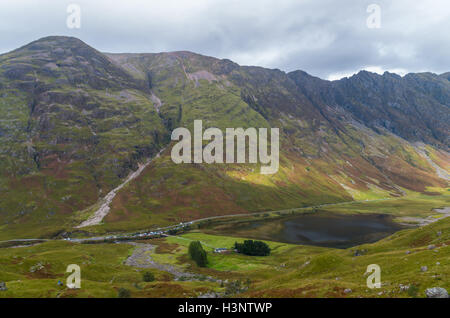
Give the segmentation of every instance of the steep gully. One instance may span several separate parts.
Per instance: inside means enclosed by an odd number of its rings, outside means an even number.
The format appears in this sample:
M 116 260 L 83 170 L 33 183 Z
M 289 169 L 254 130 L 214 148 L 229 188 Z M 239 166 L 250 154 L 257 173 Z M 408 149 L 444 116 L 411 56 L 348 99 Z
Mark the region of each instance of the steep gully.
M 147 160 L 147 162 L 143 164 L 139 164 L 139 168 L 128 176 L 125 181 L 115 188 L 108 193 L 103 199 L 100 207 L 93 215 L 76 227 L 77 228 L 82 228 L 88 226 L 96 225 L 100 223 L 103 219 L 110 211 L 110 205 L 117 194 L 123 187 L 131 181 L 137 178 L 152 161 L 156 158 L 160 157 L 161 153 L 166 149 L 164 148 L 159 151 L 159 153 L 152 159 Z

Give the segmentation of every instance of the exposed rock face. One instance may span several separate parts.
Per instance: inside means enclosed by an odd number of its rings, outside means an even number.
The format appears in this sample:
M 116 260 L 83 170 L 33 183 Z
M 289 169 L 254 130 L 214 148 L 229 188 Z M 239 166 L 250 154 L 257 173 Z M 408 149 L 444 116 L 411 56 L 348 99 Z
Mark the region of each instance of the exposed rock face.
M 449 298 L 449 296 L 447 290 L 443 288 L 439 287 L 432 287 L 434 288 L 430 288 L 426 289 L 425 293 L 428 298 Z
M 384 128 L 410 141 L 422 141 L 429 144 L 438 144 L 449 150 L 448 125 L 450 118 L 449 106 L 450 92 L 448 79 L 429 73 L 408 74 L 403 77 L 385 71 L 383 75 L 362 71 L 351 77 L 332 82 L 320 80 L 300 71 L 296 71 L 288 74 L 301 88 L 304 93 L 318 104 L 327 105 L 337 108 L 345 109 L 366 125 L 376 130 Z

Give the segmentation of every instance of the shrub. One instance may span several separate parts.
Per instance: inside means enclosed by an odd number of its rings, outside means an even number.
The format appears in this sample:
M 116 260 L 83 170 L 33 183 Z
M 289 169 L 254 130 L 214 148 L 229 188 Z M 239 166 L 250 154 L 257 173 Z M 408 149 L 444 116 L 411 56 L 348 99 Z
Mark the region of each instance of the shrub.
M 131 295 L 129 290 L 124 288 L 120 288 L 118 291 L 118 297 L 121 298 L 130 298 L 131 296 Z
M 143 281 L 146 282 L 151 282 L 155 280 L 155 277 L 153 273 L 151 272 L 144 272 L 143 275 Z
M 237 281 L 233 281 L 226 284 L 225 291 L 225 295 L 230 296 L 241 293 L 242 292 L 246 290 L 246 288 L 242 286 L 242 282 L 239 280 L 235 280 Z
M 206 267 L 207 263 L 207 254 L 206 252 L 199 241 L 194 241 L 190 243 L 188 252 L 191 258 L 196 262 L 197 266 L 202 267 Z
M 235 246 L 234 247 L 238 252 L 246 255 L 255 256 L 266 256 L 270 254 L 270 247 L 265 243 L 261 241 L 245 240 L 244 243 L 239 243 L 235 242 Z
M 418 292 L 419 290 L 418 286 L 414 285 L 411 285 L 408 290 L 407 292 L 410 297 L 417 297 Z

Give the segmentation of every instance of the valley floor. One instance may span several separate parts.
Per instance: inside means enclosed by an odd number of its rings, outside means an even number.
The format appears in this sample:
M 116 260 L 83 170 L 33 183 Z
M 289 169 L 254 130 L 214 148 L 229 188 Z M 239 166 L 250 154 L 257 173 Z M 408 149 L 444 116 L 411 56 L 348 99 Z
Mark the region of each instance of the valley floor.
M 445 218 L 439 209 L 449 205 L 448 195 L 435 196 L 423 196 L 380 202 L 363 202 L 321 208 L 330 211 L 344 213 L 384 213 L 391 214 L 400 219 L 406 217 L 432 218 L 436 221 L 423 226 L 399 231 L 375 243 L 362 245 L 346 249 L 338 249 L 290 244 L 267 241 L 273 252 L 268 257 L 252 257 L 231 252 L 227 254 L 214 253 L 214 248 L 231 248 L 235 242 L 245 239 L 214 234 L 207 234 L 200 228 L 181 235 L 129 243 L 118 243 L 82 244 L 65 241 L 50 241 L 30 246 L 0 248 L 0 282 L 5 282 L 7 290 L 0 292 L 0 297 L 117 297 L 120 288 L 124 288 L 130 291 L 132 297 L 359 297 L 425 297 L 425 289 L 433 287 L 441 287 L 450 290 L 450 218 Z M 208 254 L 208 267 L 198 268 L 187 256 L 187 247 L 192 240 L 200 240 Z M 69 264 L 78 264 L 81 269 L 81 289 L 68 289 L 65 285 L 67 276 L 66 269 Z M 381 288 L 369 289 L 366 284 L 367 277 L 366 270 L 369 264 L 378 264 L 381 269 Z M 144 282 L 142 276 L 144 272 L 152 272 L 156 279 L 151 282 Z M 58 285 L 58 281 L 64 282 L 64 286 Z

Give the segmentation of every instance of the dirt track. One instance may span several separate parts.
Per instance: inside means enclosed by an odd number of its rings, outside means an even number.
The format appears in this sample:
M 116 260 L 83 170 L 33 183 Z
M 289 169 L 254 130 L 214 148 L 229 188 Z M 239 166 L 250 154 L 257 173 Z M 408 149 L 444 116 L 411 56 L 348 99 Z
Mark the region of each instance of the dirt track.
M 185 272 L 171 265 L 165 264 L 161 264 L 156 262 L 152 259 L 151 255 L 154 251 L 156 247 L 155 245 L 139 243 L 132 242 L 126 243 L 136 247 L 132 254 L 125 262 L 126 265 L 141 268 L 154 268 L 163 271 L 167 272 L 175 276 L 175 281 L 182 277 L 188 280 L 195 280 L 197 275 L 190 273 Z

